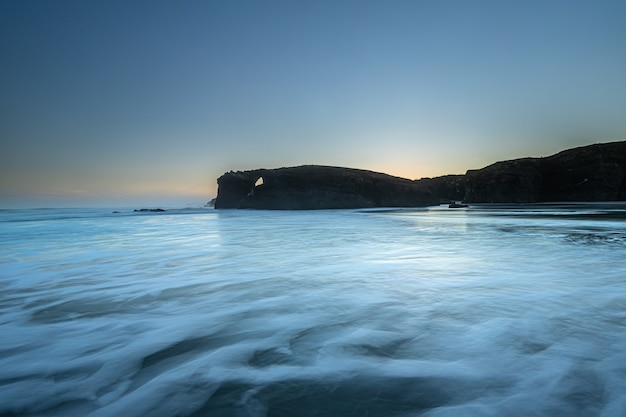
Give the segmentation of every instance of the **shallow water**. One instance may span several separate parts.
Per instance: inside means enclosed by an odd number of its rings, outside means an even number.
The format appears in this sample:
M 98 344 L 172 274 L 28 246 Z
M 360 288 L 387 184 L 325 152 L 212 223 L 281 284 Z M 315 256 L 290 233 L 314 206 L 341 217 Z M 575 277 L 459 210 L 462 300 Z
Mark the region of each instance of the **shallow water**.
M 465 209 L 287 211 L 171 210 L 161 213 L 113 213 L 109 210 L 0 210 L 0 415 L 61 416 L 626 416 L 626 205 L 569 204 L 525 206 L 475 206 Z

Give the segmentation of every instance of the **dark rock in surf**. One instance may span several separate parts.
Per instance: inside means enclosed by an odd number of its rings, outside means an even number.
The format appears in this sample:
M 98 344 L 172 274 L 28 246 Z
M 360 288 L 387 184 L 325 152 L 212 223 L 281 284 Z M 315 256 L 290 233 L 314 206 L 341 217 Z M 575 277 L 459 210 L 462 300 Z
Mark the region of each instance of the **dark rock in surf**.
M 141 208 L 143 209 L 138 209 L 132 210 L 135 212 L 163 212 L 166 210 L 159 208 Z
M 306 209 L 329 209 L 391 207 L 415 207 L 439 204 L 439 198 L 432 193 L 425 184 L 419 182 L 370 171 L 356 169 L 325 166 L 307 165 L 303 166 L 272 169 L 262 169 L 224 173 L 218 180 L 218 193 L 215 203 L 216 209 L 227 208 L 281 209 L 291 210 Z

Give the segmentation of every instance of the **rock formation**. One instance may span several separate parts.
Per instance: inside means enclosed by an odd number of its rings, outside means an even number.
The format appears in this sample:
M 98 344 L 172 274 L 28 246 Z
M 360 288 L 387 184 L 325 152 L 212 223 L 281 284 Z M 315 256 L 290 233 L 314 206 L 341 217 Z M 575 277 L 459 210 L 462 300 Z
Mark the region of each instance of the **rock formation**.
M 482 169 L 468 171 L 465 176 L 465 196 L 462 200 L 467 203 L 524 203 L 570 201 L 617 201 L 626 200 L 626 142 L 617 142 L 591 145 L 567 150 L 545 158 L 527 158 L 498 162 Z
M 371 171 L 346 168 L 310 165 L 297 167 L 231 172 L 225 174 L 218 179 L 218 195 L 215 201 L 215 208 L 304 209 L 356 208 L 379 207 L 411 207 L 435 205 L 441 202 L 460 201 L 467 203 L 526 203 L 572 201 L 626 201 L 626 141 L 592 145 L 566 150 L 546 158 L 524 158 L 498 162 L 478 170 L 470 170 L 464 175 L 451 175 L 414 181 Z
M 218 180 L 218 193 L 215 203 L 215 208 L 296 209 L 329 209 L 385 207 L 413 207 L 439 204 L 439 199 L 423 184 L 419 182 L 370 171 L 355 169 L 325 166 L 307 165 L 307 166 L 232 172 L 222 175 Z

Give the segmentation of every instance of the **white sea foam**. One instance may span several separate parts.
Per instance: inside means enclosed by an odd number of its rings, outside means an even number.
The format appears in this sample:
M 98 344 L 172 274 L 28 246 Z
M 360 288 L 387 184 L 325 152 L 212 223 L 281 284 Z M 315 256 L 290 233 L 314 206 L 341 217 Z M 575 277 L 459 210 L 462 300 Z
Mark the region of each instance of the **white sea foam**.
M 565 205 L 501 208 L 335 211 L 295 212 L 188 210 L 159 213 L 113 213 L 103 210 L 54 210 L 0 211 L 0 415 L 49 416 L 315 416 L 319 415 L 362 416 L 626 416 L 626 262 L 626 225 L 623 206 Z

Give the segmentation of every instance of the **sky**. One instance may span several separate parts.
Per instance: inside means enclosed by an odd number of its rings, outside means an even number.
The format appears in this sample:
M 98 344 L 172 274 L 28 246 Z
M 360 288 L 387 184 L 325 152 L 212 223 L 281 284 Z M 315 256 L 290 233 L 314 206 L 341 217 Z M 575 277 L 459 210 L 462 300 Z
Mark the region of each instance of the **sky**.
M 281 1 L 208 0 L 198 1 L 70 1 L 4 0 L 0 4 L 0 208 L 100 205 L 202 205 L 217 194 L 217 178 L 226 171 L 317 164 L 367 169 L 413 179 L 466 172 L 505 159 L 546 156 L 571 147 L 626 139 L 626 2 L 602 0 L 485 1 L 481 0 Z

